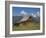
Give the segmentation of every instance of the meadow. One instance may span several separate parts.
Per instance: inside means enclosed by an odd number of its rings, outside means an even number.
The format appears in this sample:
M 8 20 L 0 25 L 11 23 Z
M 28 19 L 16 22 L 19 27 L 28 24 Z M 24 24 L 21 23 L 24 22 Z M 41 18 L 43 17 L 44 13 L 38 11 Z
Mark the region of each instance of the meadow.
M 14 25 L 13 26 L 12 28 L 14 28 L 11 30 L 15 31 L 19 31 L 30 30 L 40 30 L 40 23 L 38 22 L 28 22 L 23 24 L 21 23 L 17 25 L 18 24 Z

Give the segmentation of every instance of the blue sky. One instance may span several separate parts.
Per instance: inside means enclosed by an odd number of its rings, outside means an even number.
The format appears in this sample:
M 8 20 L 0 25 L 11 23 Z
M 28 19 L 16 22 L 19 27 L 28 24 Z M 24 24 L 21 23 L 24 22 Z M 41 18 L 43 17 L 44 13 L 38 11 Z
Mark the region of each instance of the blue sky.
M 30 7 L 32 8 L 24 7 L 12 7 L 12 10 L 13 14 L 12 12 L 13 16 L 17 16 L 21 14 L 21 11 L 24 11 L 24 14 L 26 12 L 29 16 L 32 12 L 33 13 L 37 14 L 35 13 L 40 12 L 40 8 L 34 8 Z

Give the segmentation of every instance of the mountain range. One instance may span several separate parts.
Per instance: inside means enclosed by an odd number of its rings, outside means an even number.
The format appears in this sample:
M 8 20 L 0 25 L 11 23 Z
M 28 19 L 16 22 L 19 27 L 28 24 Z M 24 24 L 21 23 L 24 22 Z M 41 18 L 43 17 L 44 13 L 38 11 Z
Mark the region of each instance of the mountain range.
M 35 13 L 31 13 L 29 16 L 26 12 L 22 11 L 20 15 L 16 16 L 12 16 L 13 20 L 13 23 L 18 23 L 18 22 L 27 20 L 30 16 L 32 17 L 32 21 L 36 22 L 40 22 L 40 13 L 39 12 Z

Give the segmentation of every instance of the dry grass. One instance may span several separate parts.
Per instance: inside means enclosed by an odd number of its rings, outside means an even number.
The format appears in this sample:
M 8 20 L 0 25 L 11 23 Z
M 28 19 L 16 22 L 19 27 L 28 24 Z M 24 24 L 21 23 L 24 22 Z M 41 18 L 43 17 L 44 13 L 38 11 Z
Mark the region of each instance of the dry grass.
M 39 30 L 40 28 L 40 23 L 34 22 L 29 22 L 22 24 L 22 23 L 17 26 L 18 25 L 13 25 L 13 31 L 18 31 L 29 30 Z

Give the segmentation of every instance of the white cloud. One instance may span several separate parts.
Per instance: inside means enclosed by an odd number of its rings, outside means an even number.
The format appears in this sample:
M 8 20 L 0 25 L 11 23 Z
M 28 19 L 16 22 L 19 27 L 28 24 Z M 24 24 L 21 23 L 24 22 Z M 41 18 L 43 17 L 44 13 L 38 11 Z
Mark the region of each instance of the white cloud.
M 37 17 L 34 13 L 33 17 Z
M 41 13 L 37 12 L 37 16 L 40 16 L 40 14 Z
M 34 17 L 40 16 L 39 10 L 36 14 L 32 13 L 30 15 Z M 28 15 L 27 12 L 26 12 L 23 10 L 19 13 L 23 16 Z
M 33 13 L 31 14 L 33 17 L 37 17 L 37 15 Z
M 31 13 L 32 16 L 35 14 Z
M 27 11 L 26 13 L 23 9 L 21 12 L 21 14 L 27 15 Z
M 38 11 L 36 14 L 32 13 L 31 15 L 34 17 L 38 17 L 36 16 L 40 17 L 40 13 Z

